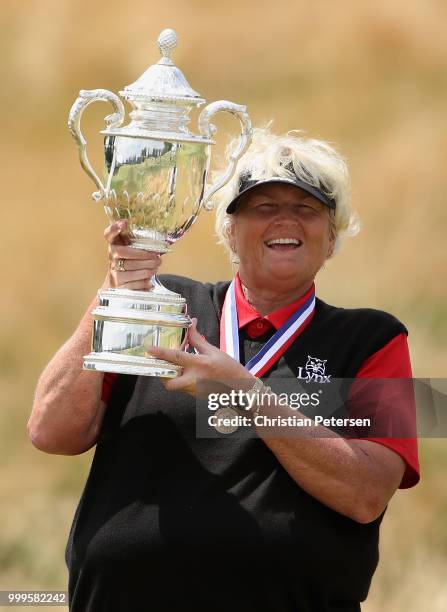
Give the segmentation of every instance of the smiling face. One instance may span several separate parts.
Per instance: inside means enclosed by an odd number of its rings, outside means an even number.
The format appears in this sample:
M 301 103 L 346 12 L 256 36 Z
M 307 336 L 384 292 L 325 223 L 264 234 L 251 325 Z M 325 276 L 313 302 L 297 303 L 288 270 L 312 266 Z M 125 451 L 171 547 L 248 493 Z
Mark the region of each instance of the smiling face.
M 257 186 L 240 199 L 236 212 L 232 215 L 229 235 L 231 247 L 237 254 L 240 261 L 239 272 L 242 281 L 247 287 L 277 286 L 279 291 L 286 291 L 296 289 L 305 291 L 311 284 L 315 276 L 333 250 L 335 238 L 331 233 L 329 208 L 300 188 L 290 185 L 278 183 Z

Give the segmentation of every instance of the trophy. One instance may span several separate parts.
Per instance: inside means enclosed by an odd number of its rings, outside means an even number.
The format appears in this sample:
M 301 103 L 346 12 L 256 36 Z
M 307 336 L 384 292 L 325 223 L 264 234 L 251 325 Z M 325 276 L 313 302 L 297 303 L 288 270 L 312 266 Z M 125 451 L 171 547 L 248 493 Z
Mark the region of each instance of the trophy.
M 225 101 L 209 103 L 201 112 L 198 121 L 199 135 L 188 131 L 190 110 L 206 102 L 192 89 L 181 71 L 174 65 L 171 56 L 177 45 L 177 36 L 172 29 L 163 30 L 157 40 L 161 59 L 145 71 L 142 76 L 119 93 L 132 107 L 129 124 L 123 126 L 125 115 L 123 103 L 118 96 L 106 89 L 82 90 L 69 113 L 68 126 L 78 146 L 81 165 L 99 189 L 92 194 L 94 200 L 103 204 L 110 223 L 125 219 L 128 225 L 127 239 L 130 247 L 164 253 L 190 229 L 202 209 L 212 210 L 211 198 L 233 175 L 238 160 L 248 147 L 251 139 L 251 122 L 244 106 Z M 92 352 L 84 358 L 84 369 L 148 376 L 175 377 L 181 368 L 168 362 L 147 356 L 149 346 L 179 348 L 191 321 L 187 314 L 186 301 L 182 296 L 165 288 L 154 275 L 150 292 L 118 288 L 99 291 L 99 306 L 93 310 Z M 226 170 L 215 184 L 207 185 L 211 147 L 216 128 L 211 122 L 212 116 L 224 110 L 239 118 L 241 126 L 240 138 L 236 147 L 230 154 Z M 104 140 L 105 160 L 103 180 L 96 174 L 87 157 L 86 142 L 80 128 L 82 114 L 89 105 L 97 101 L 111 102 L 114 112 L 105 118 Z

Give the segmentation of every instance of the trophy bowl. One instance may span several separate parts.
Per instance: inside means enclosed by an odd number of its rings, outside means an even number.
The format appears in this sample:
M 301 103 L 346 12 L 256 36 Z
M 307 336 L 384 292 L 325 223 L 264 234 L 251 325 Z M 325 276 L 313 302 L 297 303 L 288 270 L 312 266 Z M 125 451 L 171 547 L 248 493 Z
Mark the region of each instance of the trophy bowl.
M 164 253 L 191 228 L 202 208 L 212 210 L 211 197 L 233 176 L 237 161 L 250 144 L 252 129 L 246 107 L 226 101 L 218 101 L 207 105 L 200 113 L 198 123 L 199 135 L 188 130 L 190 110 L 206 102 L 190 86 L 183 74 L 173 63 L 171 56 L 177 45 L 176 33 L 168 28 L 159 35 L 158 42 L 161 59 L 147 69 L 137 81 L 125 87 L 119 94 L 132 105 L 129 124 L 123 126 L 125 115 L 123 101 L 115 94 L 105 89 L 81 90 L 69 113 L 68 126 L 77 143 L 81 165 L 99 189 L 92 194 L 94 200 L 102 203 L 110 223 L 125 219 L 127 223 L 126 239 L 131 247 Z M 151 291 L 137 291 L 119 287 L 99 292 L 99 304 L 92 312 L 93 319 L 92 352 L 84 358 L 84 369 L 150 376 L 174 377 L 178 375 L 180 367 L 149 356 L 150 346 L 180 348 L 186 331 L 191 324 L 184 297 L 167 289 L 153 276 Z M 208 186 L 207 181 L 215 126 L 210 122 L 213 115 L 222 111 L 232 113 L 241 123 L 240 139 L 234 151 L 230 152 L 227 167 L 216 184 Z M 101 131 L 104 136 L 104 170 L 102 181 L 88 161 L 85 139 L 80 128 L 83 111 L 95 101 L 109 102 L 115 111 L 105 118 L 107 128 Z
M 196 219 L 202 206 L 204 191 L 204 178 L 208 168 L 207 143 L 177 142 L 120 136 L 105 136 L 105 170 L 109 180 L 104 206 L 110 223 L 123 219 L 128 221 L 129 232 L 128 236 L 131 246 L 161 253 L 167 252 L 170 245 L 182 237 Z

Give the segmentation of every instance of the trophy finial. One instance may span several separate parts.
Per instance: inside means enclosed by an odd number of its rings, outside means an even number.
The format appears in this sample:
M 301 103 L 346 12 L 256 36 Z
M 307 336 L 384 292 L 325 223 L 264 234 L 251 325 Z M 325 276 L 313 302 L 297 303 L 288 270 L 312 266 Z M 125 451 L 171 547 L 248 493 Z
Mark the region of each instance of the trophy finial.
M 162 57 L 159 63 L 172 65 L 171 55 L 177 47 L 177 36 L 175 31 L 171 29 L 164 29 L 160 34 L 157 41 L 158 47 Z
M 132 120 L 131 124 L 133 137 L 153 130 L 158 133 L 165 131 L 170 134 L 175 133 L 187 134 L 186 124 L 190 121 L 188 114 L 193 106 L 199 106 L 205 102 L 198 92 L 192 89 L 180 69 L 175 66 L 171 57 L 177 46 L 177 35 L 173 29 L 165 29 L 159 34 L 157 42 L 161 57 L 157 63 L 150 66 L 135 82 L 126 86 L 120 94 L 133 105 L 136 115 L 133 110 L 130 115 Z

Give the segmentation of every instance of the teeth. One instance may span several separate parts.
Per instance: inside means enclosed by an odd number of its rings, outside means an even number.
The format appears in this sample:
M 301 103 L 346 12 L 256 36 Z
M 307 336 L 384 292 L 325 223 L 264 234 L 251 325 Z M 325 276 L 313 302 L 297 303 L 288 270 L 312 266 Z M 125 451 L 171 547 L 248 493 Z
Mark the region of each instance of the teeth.
M 291 244 L 298 245 L 298 246 L 302 243 L 299 240 L 291 238 L 279 238 L 281 239 L 276 239 L 268 241 L 267 242 L 267 246 L 270 246 L 276 244 Z

